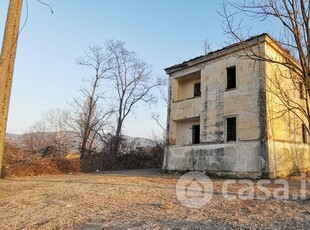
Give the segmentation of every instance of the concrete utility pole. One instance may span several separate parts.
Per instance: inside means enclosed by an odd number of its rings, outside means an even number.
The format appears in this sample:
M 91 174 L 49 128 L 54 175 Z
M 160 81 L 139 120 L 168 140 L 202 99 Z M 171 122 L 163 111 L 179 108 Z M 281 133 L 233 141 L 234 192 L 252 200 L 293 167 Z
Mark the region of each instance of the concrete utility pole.
M 0 60 L 0 178 L 1 176 L 2 162 L 4 150 L 6 131 L 8 113 L 12 82 L 14 67 L 16 52 L 19 29 L 20 20 L 21 16 L 22 0 L 10 0 L 8 10 L 6 23 L 1 53 Z

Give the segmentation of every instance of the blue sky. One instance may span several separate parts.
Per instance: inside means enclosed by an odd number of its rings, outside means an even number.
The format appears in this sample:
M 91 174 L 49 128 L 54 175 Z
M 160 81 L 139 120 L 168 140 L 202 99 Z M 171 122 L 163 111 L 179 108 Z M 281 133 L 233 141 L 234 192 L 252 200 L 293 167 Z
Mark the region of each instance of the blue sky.
M 216 12 L 221 10 L 220 1 L 198 0 L 54 0 L 44 1 L 52 6 L 54 14 L 50 12 L 49 8 L 34 0 L 28 0 L 28 20 L 18 42 L 18 50 L 16 60 L 7 132 L 22 133 L 26 131 L 28 127 L 41 118 L 42 112 L 56 108 L 68 108 L 73 98 L 79 95 L 78 90 L 84 83 L 80 80 L 88 75 L 88 70 L 75 64 L 75 59 L 82 56 L 89 45 L 101 45 L 109 38 L 125 41 L 127 49 L 137 52 L 140 58 L 152 65 L 155 74 L 165 76 L 164 68 L 180 62 L 203 54 L 203 42 L 207 37 L 213 49 L 217 49 L 227 44 L 228 38 L 223 34 L 222 25 L 223 20 Z M 152 131 L 158 133 L 161 129 L 149 118 L 152 111 L 160 112 L 163 122 L 165 122 L 166 109 L 164 104 L 159 104 L 153 110 L 145 106 L 139 106 L 134 116 L 130 117 L 126 122 L 124 132 L 129 135 L 147 137 L 152 137 Z M 274 30 L 272 23 L 257 23 L 249 21 L 254 33 L 268 32 L 272 34 Z M 2 38 L 7 13 L 8 0 L 1 0 L 0 5 L 0 37 Z M 22 24 L 25 20 L 27 12 L 26 5 L 26 0 L 24 0 Z

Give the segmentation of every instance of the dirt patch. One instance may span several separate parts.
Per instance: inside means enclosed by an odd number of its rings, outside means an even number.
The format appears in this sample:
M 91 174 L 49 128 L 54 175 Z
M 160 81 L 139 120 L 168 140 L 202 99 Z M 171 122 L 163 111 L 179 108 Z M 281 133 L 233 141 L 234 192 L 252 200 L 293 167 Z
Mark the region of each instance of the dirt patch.
M 132 170 L 127 171 L 99 174 L 58 175 L 27 178 L 5 179 L 0 180 L 0 229 L 117 229 L 241 229 L 310 229 L 310 200 L 278 200 L 274 199 L 262 200 L 243 200 L 239 199 L 229 200 L 225 199 L 222 194 L 222 188 L 225 180 L 219 179 L 213 179 L 214 195 L 207 205 L 199 209 L 188 208 L 181 205 L 176 196 L 175 187 L 179 176 L 169 175 L 162 175 L 156 170 Z M 289 182 L 290 195 L 298 194 L 300 183 L 300 178 L 291 178 Z M 242 186 L 237 184 L 230 187 L 230 192 L 234 193 Z M 276 186 L 270 185 L 267 189 L 274 190 Z
M 2 175 L 4 177 L 22 177 L 27 176 L 48 175 L 52 174 L 73 173 L 78 173 L 80 170 L 80 159 L 67 159 L 56 157 L 44 157 L 38 154 L 31 154 L 25 151 L 20 148 L 6 144 L 5 149 L 3 160 Z

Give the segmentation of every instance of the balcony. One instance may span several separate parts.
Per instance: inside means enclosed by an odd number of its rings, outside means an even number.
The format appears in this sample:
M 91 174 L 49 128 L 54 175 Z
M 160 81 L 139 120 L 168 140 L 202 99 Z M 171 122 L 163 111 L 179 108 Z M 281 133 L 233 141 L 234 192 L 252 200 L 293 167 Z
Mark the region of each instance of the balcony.
M 187 119 L 200 116 L 201 106 L 201 97 L 195 97 L 175 102 L 174 101 L 171 105 L 171 119 L 174 121 Z

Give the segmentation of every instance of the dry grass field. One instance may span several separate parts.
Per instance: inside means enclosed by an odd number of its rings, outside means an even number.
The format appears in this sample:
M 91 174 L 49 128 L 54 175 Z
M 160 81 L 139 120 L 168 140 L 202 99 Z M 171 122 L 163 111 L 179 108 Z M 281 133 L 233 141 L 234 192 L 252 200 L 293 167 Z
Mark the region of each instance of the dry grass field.
M 212 179 L 214 190 L 214 195 L 209 203 L 201 209 L 188 208 L 181 205 L 176 196 L 175 186 L 180 176 L 160 174 L 158 170 L 129 170 L 117 172 L 108 172 L 101 174 L 58 175 L 4 179 L 0 179 L 0 229 L 241 229 L 310 229 L 310 199 L 298 200 L 278 200 L 271 198 L 267 200 L 244 200 L 238 199 L 226 200 L 221 193 L 224 179 Z M 289 182 L 290 188 L 290 195 L 298 194 L 300 185 L 300 178 L 291 178 Z M 231 193 L 235 192 L 240 188 L 238 184 L 231 187 Z M 268 189 L 273 190 L 274 186 L 270 185 Z

